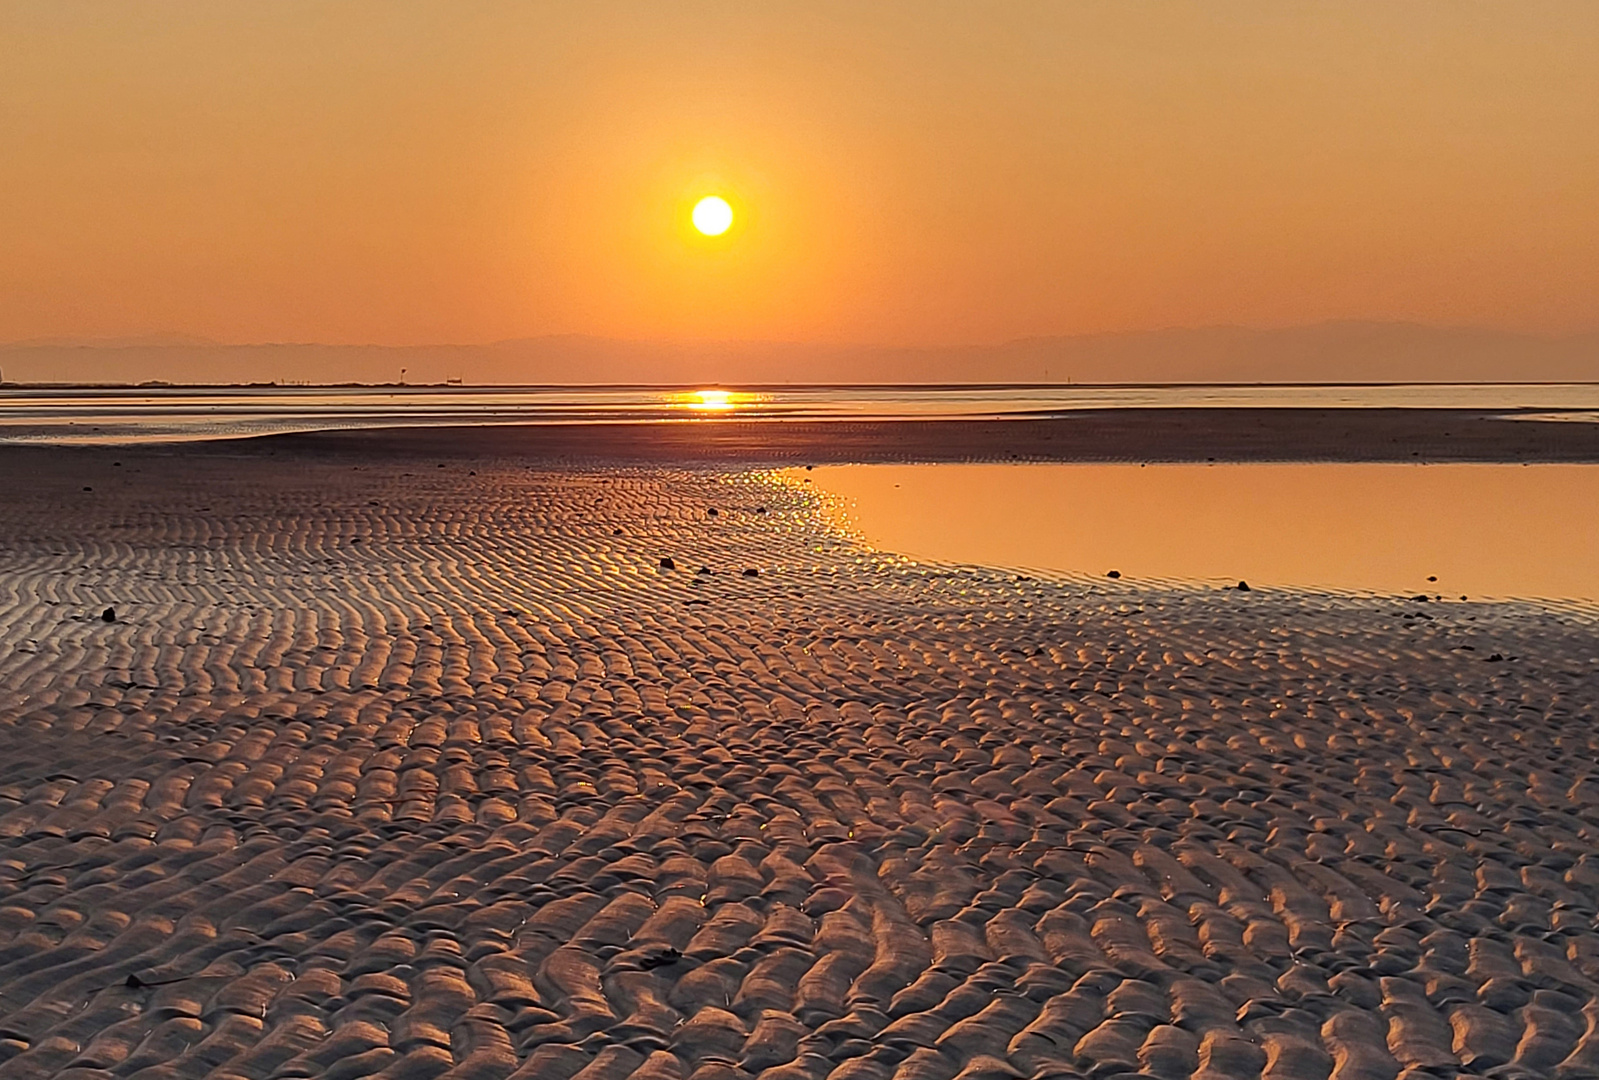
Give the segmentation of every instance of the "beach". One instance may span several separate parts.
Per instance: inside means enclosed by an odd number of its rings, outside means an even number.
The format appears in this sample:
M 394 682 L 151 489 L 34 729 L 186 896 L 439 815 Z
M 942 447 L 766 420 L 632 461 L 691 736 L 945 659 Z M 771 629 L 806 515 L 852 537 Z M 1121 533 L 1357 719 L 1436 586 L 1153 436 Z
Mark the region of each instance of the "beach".
M 1280 460 L 1599 460 L 1595 425 L 1437 414 L 1285 415 L 1255 409 L 1249 424 L 1129 411 L 1073 420 L 512 428 L 300 435 L 179 447 L 1 448 L 0 577 L 0 1077 L 412 1080 L 943 1080 L 1169 1078 L 1599 1077 L 1599 631 L 1586 608 L 1153 584 L 919 563 L 868 548 L 833 524 L 815 490 L 771 467 L 834 460 Z

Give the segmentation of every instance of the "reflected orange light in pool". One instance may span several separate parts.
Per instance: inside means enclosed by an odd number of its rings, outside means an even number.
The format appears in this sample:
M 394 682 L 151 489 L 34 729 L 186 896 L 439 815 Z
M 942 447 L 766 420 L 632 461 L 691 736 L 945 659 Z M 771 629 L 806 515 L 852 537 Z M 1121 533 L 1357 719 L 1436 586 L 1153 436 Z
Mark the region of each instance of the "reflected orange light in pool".
M 1592 465 L 1366 464 L 1163 464 L 887 465 L 824 466 L 787 476 L 844 500 L 846 522 L 873 546 L 919 559 L 1088 574 L 1099 580 L 1114 568 L 1127 580 L 1162 579 L 1383 591 L 1411 594 L 1599 600 L 1599 468 Z

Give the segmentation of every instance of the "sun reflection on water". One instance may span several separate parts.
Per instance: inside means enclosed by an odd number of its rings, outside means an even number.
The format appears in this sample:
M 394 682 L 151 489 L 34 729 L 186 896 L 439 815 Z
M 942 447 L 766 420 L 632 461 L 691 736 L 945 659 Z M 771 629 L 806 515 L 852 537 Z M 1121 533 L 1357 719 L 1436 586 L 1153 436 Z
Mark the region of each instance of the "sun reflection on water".
M 756 403 L 760 399 L 758 395 L 715 388 L 707 388 L 676 395 L 673 402 L 679 406 L 697 412 L 725 413 L 733 411 L 739 407 Z

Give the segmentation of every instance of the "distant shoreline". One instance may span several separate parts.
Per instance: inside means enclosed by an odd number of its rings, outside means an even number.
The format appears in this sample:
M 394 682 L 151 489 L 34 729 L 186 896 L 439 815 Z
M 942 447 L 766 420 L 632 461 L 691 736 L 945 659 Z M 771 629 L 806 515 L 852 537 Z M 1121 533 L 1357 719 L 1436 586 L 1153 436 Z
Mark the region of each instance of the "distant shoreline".
M 31 383 L 219 385 L 243 378 L 254 384 L 316 385 L 330 379 L 346 385 L 576 385 L 578 379 L 619 386 L 659 385 L 665 375 L 676 385 L 778 386 L 918 383 L 922 385 L 1183 385 L 1494 382 L 1511 375 L 1543 381 L 1583 381 L 1599 378 L 1599 329 L 1553 336 L 1479 327 L 1372 321 L 1333 321 L 1285 327 L 1202 326 L 1020 338 L 986 343 L 931 345 L 721 340 L 673 341 L 554 335 L 472 344 L 342 345 L 305 342 L 226 344 L 176 336 L 91 342 L 39 341 L 0 344 L 0 374 Z

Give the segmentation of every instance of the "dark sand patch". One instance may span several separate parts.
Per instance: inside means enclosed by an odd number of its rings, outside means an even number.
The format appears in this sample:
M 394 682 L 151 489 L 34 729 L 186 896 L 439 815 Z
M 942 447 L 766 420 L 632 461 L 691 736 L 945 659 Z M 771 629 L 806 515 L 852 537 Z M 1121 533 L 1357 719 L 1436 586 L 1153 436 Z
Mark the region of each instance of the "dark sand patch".
M 238 444 L 265 451 L 367 448 L 402 453 L 499 454 L 611 463 L 700 461 L 801 463 L 891 461 L 1360 461 L 1599 462 L 1599 423 L 1513 418 L 1517 413 L 1459 409 L 1249 408 L 1083 409 L 1035 418 L 993 420 L 783 421 L 695 420 L 663 424 L 577 424 L 323 432 L 269 437 Z

